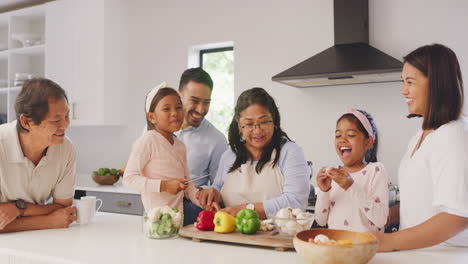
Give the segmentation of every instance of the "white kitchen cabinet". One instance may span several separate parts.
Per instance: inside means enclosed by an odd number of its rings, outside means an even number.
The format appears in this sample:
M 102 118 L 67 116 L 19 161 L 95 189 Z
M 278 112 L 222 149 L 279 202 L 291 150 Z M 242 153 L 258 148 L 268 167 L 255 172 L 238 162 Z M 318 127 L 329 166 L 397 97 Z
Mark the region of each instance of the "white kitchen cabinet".
M 128 46 L 126 16 L 121 13 L 125 10 L 120 6 L 123 1 L 107 0 L 59 0 L 46 4 L 46 37 L 47 41 L 45 62 L 46 68 L 46 76 L 60 84 L 67 92 L 71 109 L 70 117 L 72 126 L 104 125 L 120 125 L 126 123 L 123 112 L 124 92 L 127 87 L 127 62 Z
M 16 119 L 16 115 L 14 109 L 14 104 L 17 96 L 21 88 L 19 83 L 15 83 L 15 77 L 17 73 L 26 74 L 31 77 L 45 77 L 45 7 L 42 5 L 32 7 L 0 14 L 0 124 Z M 21 37 L 21 41 L 17 40 Z
M 144 211 L 140 193 L 136 191 L 127 188 L 122 185 L 122 180 L 120 180 L 113 185 L 100 185 L 95 183 L 89 174 L 77 174 L 75 192 L 75 199 L 79 199 L 83 196 L 95 196 L 98 198 L 103 200 L 103 204 L 100 211 L 107 212 L 126 214 L 142 215 Z
M 45 4 L 6 13 L 0 14 L 0 123 L 15 120 L 14 104 L 21 87 L 14 82 L 16 73 L 27 73 L 34 77 L 46 77 L 56 82 L 66 90 L 69 98 L 71 126 L 94 125 L 121 125 L 125 123 L 124 103 L 125 91 L 128 87 L 127 82 L 128 44 L 127 17 L 124 0 L 57 0 Z M 12 38 L 12 35 L 25 33 L 34 34 L 38 37 L 26 47 L 20 42 Z
M 86 191 L 86 196 L 94 196 L 102 200 L 102 206 L 100 211 L 105 212 L 118 213 L 122 214 L 143 215 L 144 209 L 141 199 L 141 194 L 116 193 L 106 192 Z

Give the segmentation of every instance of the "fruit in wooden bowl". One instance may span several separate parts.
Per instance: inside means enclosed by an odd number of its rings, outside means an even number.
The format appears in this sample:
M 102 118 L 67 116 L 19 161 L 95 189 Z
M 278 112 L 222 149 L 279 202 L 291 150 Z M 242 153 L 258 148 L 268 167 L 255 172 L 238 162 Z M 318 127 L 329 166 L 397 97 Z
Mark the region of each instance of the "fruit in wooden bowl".
M 92 177 L 94 181 L 98 184 L 103 185 L 112 185 L 119 180 L 119 179 L 121 175 L 122 174 L 120 170 L 105 168 L 101 168 L 93 172 Z
M 364 233 L 340 230 L 315 228 L 315 229 L 305 230 L 297 233 L 293 240 L 294 247 L 299 254 L 304 257 L 308 263 L 320 263 L 324 264 L 331 263 L 351 263 L 355 264 L 362 263 L 367 263 L 376 253 L 378 246 L 378 242 L 376 238 L 370 234 Z

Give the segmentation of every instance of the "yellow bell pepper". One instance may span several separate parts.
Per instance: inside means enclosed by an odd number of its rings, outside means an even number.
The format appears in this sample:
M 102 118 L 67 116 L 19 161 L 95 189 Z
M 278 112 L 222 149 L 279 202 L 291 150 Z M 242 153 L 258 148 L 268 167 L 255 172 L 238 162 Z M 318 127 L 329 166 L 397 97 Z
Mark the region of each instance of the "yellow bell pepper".
M 218 233 L 227 233 L 234 232 L 236 228 L 235 219 L 233 216 L 225 212 L 217 212 L 215 215 L 213 222 L 215 226 L 214 231 Z

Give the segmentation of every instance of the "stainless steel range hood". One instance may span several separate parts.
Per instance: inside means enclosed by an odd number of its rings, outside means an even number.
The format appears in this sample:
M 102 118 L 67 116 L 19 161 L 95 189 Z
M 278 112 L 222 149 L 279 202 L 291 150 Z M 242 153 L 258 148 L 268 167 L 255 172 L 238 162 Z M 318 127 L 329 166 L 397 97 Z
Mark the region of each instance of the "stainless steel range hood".
M 304 61 L 272 77 L 272 80 L 300 88 L 319 86 L 381 82 L 401 81 L 402 62 L 376 49 L 369 45 L 368 0 L 334 0 L 334 13 L 335 45 Z

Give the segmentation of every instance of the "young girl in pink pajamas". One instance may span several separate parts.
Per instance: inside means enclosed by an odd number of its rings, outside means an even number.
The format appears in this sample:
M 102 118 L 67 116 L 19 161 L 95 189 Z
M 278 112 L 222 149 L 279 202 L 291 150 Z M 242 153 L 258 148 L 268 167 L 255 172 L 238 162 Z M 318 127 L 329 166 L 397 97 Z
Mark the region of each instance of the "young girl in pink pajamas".
M 129 188 L 140 191 L 143 204 L 146 211 L 156 207 L 167 205 L 178 208 L 182 213 L 184 192 L 191 201 L 198 205 L 198 200 L 194 197 L 197 190 L 193 184 L 184 185 L 184 182 L 190 179 L 186 158 L 186 149 L 184 144 L 173 135 L 174 132 L 179 130 L 182 124 L 183 118 L 182 102 L 178 93 L 172 88 L 167 87 L 165 83 L 156 87 L 148 94 L 145 107 L 147 120 L 148 130 L 135 142 L 127 164 L 123 179 L 123 184 Z
M 383 165 L 377 161 L 377 132 L 375 124 L 371 116 L 363 110 L 349 109 L 338 119 L 335 134 L 335 149 L 343 164 L 337 168 L 321 168 L 317 176 L 317 183 L 319 188 L 315 210 L 317 224 L 324 226 L 328 224 L 329 229 L 337 229 L 361 232 L 365 232 L 370 230 L 383 232 L 387 219 L 389 210 L 388 203 L 388 189 L 389 181 Z

